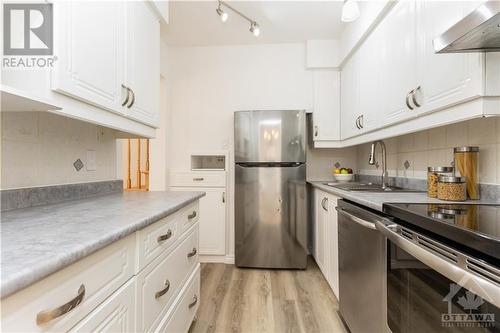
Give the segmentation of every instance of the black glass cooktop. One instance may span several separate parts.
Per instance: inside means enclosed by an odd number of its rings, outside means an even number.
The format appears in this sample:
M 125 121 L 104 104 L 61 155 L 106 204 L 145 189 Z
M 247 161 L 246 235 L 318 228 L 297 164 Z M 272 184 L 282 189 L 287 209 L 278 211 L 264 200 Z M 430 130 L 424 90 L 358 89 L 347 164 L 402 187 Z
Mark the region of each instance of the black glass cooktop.
M 485 254 L 500 261 L 500 205 L 456 204 L 406 204 L 396 203 L 394 204 L 384 204 L 384 212 L 396 218 L 404 224 L 406 223 L 433 234 L 439 238 L 448 240 L 459 246 L 469 249 L 479 254 Z

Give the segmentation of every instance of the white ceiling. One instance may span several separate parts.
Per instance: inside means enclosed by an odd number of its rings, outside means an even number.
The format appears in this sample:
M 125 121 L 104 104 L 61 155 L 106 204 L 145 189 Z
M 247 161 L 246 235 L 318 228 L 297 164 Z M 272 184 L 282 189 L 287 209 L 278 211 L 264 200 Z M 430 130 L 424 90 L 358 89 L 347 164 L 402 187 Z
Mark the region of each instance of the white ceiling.
M 251 44 L 304 42 L 309 39 L 330 39 L 339 37 L 345 25 L 340 20 L 341 15 L 342 1 L 228 1 L 229 4 L 250 18 L 258 22 L 261 28 L 261 33 L 259 37 L 253 36 L 249 31 L 249 23 L 230 10 L 224 9 L 229 15 L 228 22 L 222 23 L 215 11 L 217 7 L 217 1 L 185 1 L 170 1 L 170 21 L 168 26 L 162 28 L 162 38 L 170 45 L 195 46 L 239 44 Z

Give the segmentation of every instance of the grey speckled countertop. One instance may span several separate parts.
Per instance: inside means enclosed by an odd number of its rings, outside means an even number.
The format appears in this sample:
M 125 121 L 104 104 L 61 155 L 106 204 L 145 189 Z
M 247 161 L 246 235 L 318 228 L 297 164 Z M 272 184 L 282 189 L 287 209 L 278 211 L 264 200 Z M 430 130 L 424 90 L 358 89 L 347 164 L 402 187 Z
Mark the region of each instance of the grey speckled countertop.
M 450 201 L 444 201 L 428 197 L 426 192 L 411 193 L 405 192 L 379 193 L 381 192 L 353 192 L 342 190 L 326 185 L 327 181 L 308 181 L 311 185 L 324 191 L 330 193 L 373 209 L 375 210 L 382 211 L 384 202 L 385 203 L 450 203 Z M 482 200 L 472 200 L 464 202 L 460 202 L 460 204 L 467 204 L 490 203 L 500 204 L 500 201 Z
M 204 196 L 204 192 L 122 192 L 86 199 L 2 212 L 1 217 L 1 275 L 0 294 L 2 298 L 24 288 L 98 250 L 141 229 L 178 210 Z

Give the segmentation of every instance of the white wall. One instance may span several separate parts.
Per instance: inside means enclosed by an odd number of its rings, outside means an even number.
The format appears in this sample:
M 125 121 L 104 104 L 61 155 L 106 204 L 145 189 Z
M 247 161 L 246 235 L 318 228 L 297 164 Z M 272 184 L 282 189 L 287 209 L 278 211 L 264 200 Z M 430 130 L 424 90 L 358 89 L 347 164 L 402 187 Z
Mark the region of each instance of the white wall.
M 76 120 L 44 112 L 1 112 L 2 137 L 1 148 L 1 188 L 3 189 L 106 180 L 116 179 L 116 171 L 115 136 L 113 130 Z M 79 158 L 86 164 L 86 150 L 96 150 L 96 157 L 97 167 L 95 171 L 88 171 L 85 166 L 79 171 L 74 170 L 73 163 Z
M 167 76 L 169 104 L 172 125 L 167 134 L 167 141 L 171 145 L 168 156 L 173 170 L 190 170 L 189 151 L 227 150 L 230 152 L 229 163 L 229 209 L 230 255 L 234 254 L 234 207 L 232 198 L 234 198 L 233 139 L 233 112 L 239 110 L 266 109 L 312 109 L 312 72 L 305 69 L 305 44 L 275 44 L 265 45 L 202 47 L 169 47 Z M 335 163 L 334 150 L 313 155 L 319 156 L 317 165 L 312 168 L 314 178 L 328 177 L 330 167 Z M 346 151 L 342 151 L 341 158 L 345 158 Z M 351 155 L 355 161 L 355 150 Z
M 410 178 L 417 178 L 426 179 L 427 166 L 449 166 L 453 159 L 453 148 L 459 146 L 479 146 L 480 150 L 479 170 L 481 183 L 500 184 L 500 118 L 493 117 L 477 119 L 432 129 L 385 140 L 388 154 L 387 158 L 389 175 Z M 370 144 L 358 146 L 358 166 L 360 174 L 380 175 L 381 171 L 374 166 L 367 164 L 370 148 Z M 404 166 L 405 160 L 411 164 L 407 170 Z M 380 159 L 380 152 L 378 158 Z

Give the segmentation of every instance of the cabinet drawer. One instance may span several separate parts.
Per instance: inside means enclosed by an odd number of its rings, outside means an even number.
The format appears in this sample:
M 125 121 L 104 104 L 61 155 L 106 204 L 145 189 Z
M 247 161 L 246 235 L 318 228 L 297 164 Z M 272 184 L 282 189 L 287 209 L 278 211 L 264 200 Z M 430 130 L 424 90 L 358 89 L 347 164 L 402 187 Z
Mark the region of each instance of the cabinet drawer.
M 172 172 L 170 176 L 170 185 L 174 187 L 226 187 L 226 173 L 223 171 L 210 171 L 208 172 Z
M 2 301 L 2 330 L 6 332 L 16 331 L 20 332 L 67 331 L 86 316 L 128 280 L 134 275 L 135 242 L 135 234 L 110 245 L 99 251 L 15 294 Z M 77 302 L 80 296 L 81 302 L 66 313 L 50 320 L 46 319 L 37 324 L 37 315 L 45 313 L 45 318 L 51 317 L 47 313 L 71 301 Z
M 189 206 L 182 210 L 180 215 L 179 218 L 178 226 L 179 230 L 179 235 L 183 234 L 189 229 L 198 221 L 200 212 L 199 211 L 199 206 L 198 201 Z
M 182 215 L 180 211 L 157 222 L 138 232 L 138 263 L 139 271 L 141 270 L 156 257 L 173 246 L 178 238 L 179 234 L 178 230 L 178 221 Z
M 70 330 L 70 332 L 107 332 L 120 333 L 135 332 L 135 279 L 131 279 L 110 297 L 103 302 L 102 304 Z
M 181 333 L 188 332 L 190 326 L 198 309 L 200 300 L 200 266 L 198 265 L 183 289 L 178 300 L 171 311 L 173 312 L 165 317 L 165 322 L 161 324 L 155 332 Z
M 177 246 L 173 252 L 168 255 L 162 256 L 156 259 L 141 272 L 138 277 L 137 288 L 138 320 L 137 331 L 144 332 L 148 332 L 158 325 L 187 279 L 198 263 L 197 246 L 198 248 L 198 230 L 196 227 L 181 244 Z

